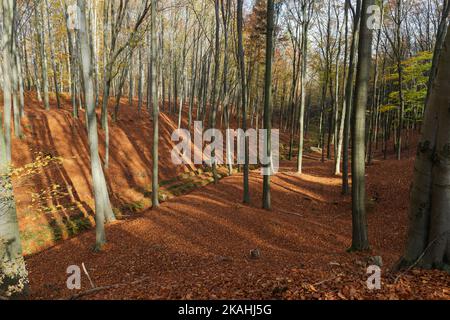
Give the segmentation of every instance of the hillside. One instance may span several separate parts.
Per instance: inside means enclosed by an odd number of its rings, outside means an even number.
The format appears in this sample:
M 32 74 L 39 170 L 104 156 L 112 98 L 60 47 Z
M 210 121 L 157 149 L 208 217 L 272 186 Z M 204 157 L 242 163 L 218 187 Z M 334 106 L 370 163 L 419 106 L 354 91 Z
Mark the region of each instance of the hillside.
M 251 175 L 252 204 L 248 207 L 240 204 L 241 191 L 241 175 L 224 178 L 218 186 L 210 185 L 165 203 L 156 211 L 149 210 L 106 228 L 109 240 L 104 252 L 93 254 L 91 249 L 95 239 L 95 233 L 90 231 L 45 251 L 27 258 L 33 298 L 69 298 L 76 294 L 65 287 L 67 265 L 84 263 L 96 286 L 104 289 L 79 297 L 90 299 L 358 299 L 450 299 L 448 273 L 436 271 L 410 271 L 403 274 L 391 274 L 390 269 L 402 253 L 407 223 L 407 205 L 403 199 L 407 195 L 412 172 L 413 159 L 377 161 L 368 171 L 368 212 L 369 234 L 372 248 L 371 252 L 355 254 L 345 252 L 351 244 L 351 198 L 340 195 L 340 179 L 330 175 L 332 162 L 321 164 L 317 156 L 306 161 L 306 173 L 301 178 L 292 173 L 294 163 L 282 162 L 282 171 L 272 180 L 274 207 L 272 213 L 260 209 L 261 189 L 261 177 L 257 172 Z M 366 267 L 371 256 L 381 256 L 383 260 L 383 286 L 381 291 L 369 291 L 366 286 Z M 259 249 L 260 257 L 252 258 L 250 251 Z M 82 280 L 83 288 L 89 288 L 89 283 L 85 275 Z
M 14 179 L 20 225 L 25 255 L 33 253 L 52 245 L 57 241 L 68 237 L 92 226 L 94 222 L 93 212 L 94 204 L 92 195 L 89 150 L 85 125 L 85 113 L 81 109 L 79 119 L 73 119 L 69 97 L 64 98 L 61 109 L 56 109 L 56 101 L 51 100 L 52 108 L 49 112 L 41 108 L 34 93 L 27 93 L 26 98 L 25 116 L 23 120 L 23 139 L 13 138 L 13 167 L 22 169 L 21 174 Z M 152 159 L 151 154 L 152 132 L 151 118 L 147 111 L 143 110 L 140 116 L 137 112 L 137 102 L 130 108 L 127 99 L 122 99 L 120 117 L 116 123 L 110 121 L 110 166 L 105 172 L 111 200 L 116 215 L 120 216 L 143 210 L 151 206 L 151 173 Z M 170 139 L 172 133 L 177 127 L 177 115 L 162 113 L 160 119 L 160 186 L 160 200 L 166 200 L 212 182 L 212 174 L 202 166 L 176 166 L 172 164 L 170 153 L 175 144 Z M 100 155 L 104 159 L 104 131 L 99 129 Z M 223 175 L 227 175 L 227 170 L 223 167 L 219 172 Z

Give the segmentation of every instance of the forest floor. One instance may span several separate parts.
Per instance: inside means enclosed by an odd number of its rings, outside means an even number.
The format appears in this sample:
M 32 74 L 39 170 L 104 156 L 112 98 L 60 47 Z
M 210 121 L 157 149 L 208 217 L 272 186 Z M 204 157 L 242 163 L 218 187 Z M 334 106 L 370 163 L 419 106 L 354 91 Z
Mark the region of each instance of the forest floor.
M 450 299 L 450 275 L 437 271 L 414 270 L 401 274 L 391 274 L 390 269 L 402 254 L 408 222 L 407 215 L 415 149 L 412 142 L 401 161 L 393 160 L 393 153 L 384 161 L 380 154 L 368 169 L 367 178 L 369 232 L 371 251 L 364 253 L 347 253 L 351 243 L 351 197 L 341 195 L 341 178 L 333 175 L 334 161 L 320 162 L 320 154 L 308 153 L 305 160 L 305 173 L 299 177 L 295 172 L 295 161 L 281 161 L 281 172 L 272 178 L 272 211 L 261 210 L 262 175 L 254 170 L 250 176 L 251 205 L 242 205 L 242 176 L 238 173 L 227 177 L 224 171 L 218 185 L 212 184 L 211 174 L 198 167 L 174 167 L 170 161 L 170 134 L 176 127 L 176 115 L 161 114 L 160 165 L 161 197 L 166 200 L 158 210 L 150 210 L 151 126 L 150 117 L 144 109 L 141 116 L 123 100 L 118 123 L 111 123 L 111 162 L 106 174 L 114 211 L 122 219 L 106 228 L 108 243 L 102 252 L 94 253 L 93 206 L 87 140 L 82 111 L 79 119 L 72 119 L 69 99 L 65 98 L 62 110 L 57 110 L 52 99 L 52 110 L 44 112 L 34 95 L 28 93 L 23 138 L 13 140 L 14 166 L 26 168 L 27 164 L 34 162 L 28 175 L 14 178 L 19 220 L 29 276 L 32 299 L 65 299 L 84 292 L 83 299 L 417 299 Z M 82 290 L 76 292 L 66 289 L 67 267 L 83 263 L 98 290 L 86 292 L 91 286 L 86 276 L 82 276 Z M 373 256 L 382 256 L 382 290 L 369 291 L 366 285 L 368 264 Z M 104 158 L 104 135 L 100 129 L 100 155 Z M 257 249 L 261 255 L 252 258 L 251 252 Z
M 260 209 L 262 178 L 258 172 L 252 172 L 250 180 L 252 202 L 250 206 L 241 205 L 242 178 L 239 174 L 222 179 L 218 185 L 210 185 L 164 203 L 159 210 L 150 210 L 107 227 L 108 243 L 103 252 L 92 253 L 95 236 L 92 230 L 45 251 L 27 258 L 33 298 L 69 298 L 78 293 L 66 289 L 66 270 L 69 265 L 84 263 L 95 285 L 105 289 L 79 297 L 89 299 L 450 299 L 450 277 L 446 272 L 414 270 L 401 274 L 392 274 L 389 270 L 401 255 L 407 229 L 408 195 L 412 173 L 413 157 L 409 156 L 401 161 L 394 160 L 376 161 L 368 169 L 368 220 L 371 251 L 366 253 L 346 253 L 351 244 L 351 197 L 343 197 L 340 192 L 340 179 L 331 175 L 333 162 L 320 163 L 319 156 L 312 155 L 305 161 L 305 175 L 297 176 L 294 172 L 294 162 L 282 162 L 281 172 L 272 179 L 273 212 Z M 371 256 L 382 256 L 382 290 L 369 290 L 366 285 L 368 264 Z M 82 280 L 83 290 L 91 288 L 85 275 Z M 260 256 L 252 259 L 250 251 L 258 248 Z

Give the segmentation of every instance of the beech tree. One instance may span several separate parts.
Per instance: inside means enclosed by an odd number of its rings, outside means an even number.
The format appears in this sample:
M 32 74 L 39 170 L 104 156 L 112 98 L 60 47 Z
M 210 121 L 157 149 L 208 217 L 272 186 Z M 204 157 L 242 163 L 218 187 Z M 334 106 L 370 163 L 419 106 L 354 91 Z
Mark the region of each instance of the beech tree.
M 104 174 L 99 156 L 98 145 L 97 118 L 95 110 L 94 77 L 94 71 L 91 56 L 91 48 L 88 35 L 86 13 L 86 0 L 76 0 L 80 11 L 80 28 L 78 31 L 78 43 L 81 55 L 81 66 L 84 86 L 86 110 L 87 114 L 87 127 L 90 152 L 91 169 L 95 203 L 96 239 L 95 249 L 99 251 L 106 242 L 106 237 L 104 227 L 105 222 L 113 222 L 115 218 L 110 202 L 109 195 Z
M 299 136 L 299 140 L 297 164 L 297 169 L 298 173 L 302 173 L 302 166 L 304 143 L 305 120 L 306 98 L 306 81 L 307 77 L 308 57 L 308 33 L 314 7 L 313 6 L 313 1 L 309 0 L 302 0 L 298 5 L 301 7 L 296 9 L 300 9 L 302 31 L 301 44 L 301 60 L 300 93 L 300 102 L 299 121 L 298 126 L 300 131 Z
M 247 129 L 247 108 L 246 110 L 247 102 L 246 95 L 247 91 L 245 71 L 245 60 L 243 44 L 243 0 L 237 0 L 237 35 L 238 41 L 237 54 L 238 58 L 240 79 L 241 89 L 240 93 L 241 97 L 242 126 L 244 133 Z M 247 204 L 250 203 L 249 184 L 249 144 L 247 136 L 244 141 L 245 145 L 245 160 L 243 176 L 243 202 Z
M 360 37 L 358 51 L 358 61 L 355 92 L 354 105 L 352 119 L 352 139 L 353 143 L 352 150 L 352 224 L 353 228 L 352 239 L 352 250 L 361 251 L 369 249 L 368 232 L 366 212 L 365 167 L 365 125 L 366 109 L 368 98 L 368 93 L 370 70 L 372 59 L 372 39 L 373 35 L 368 23 L 370 15 L 368 11 L 369 7 L 374 4 L 374 0 L 363 0 L 361 10 Z
M 265 75 L 264 98 L 264 128 L 266 131 L 264 156 L 267 157 L 268 163 L 264 164 L 266 170 L 263 179 L 263 208 L 267 210 L 271 209 L 270 179 L 270 175 L 272 160 L 271 144 L 272 112 L 272 68 L 273 46 L 274 20 L 274 0 L 267 0 L 267 15 L 266 48 Z
M 16 52 L 14 51 L 17 47 L 13 44 L 15 40 L 14 23 L 16 17 L 16 7 L 13 0 L 4 0 L 0 6 L 0 16 L 3 22 L 3 29 L 1 41 L 3 86 L 3 120 L 0 116 L 0 296 L 5 295 L 19 295 L 27 292 L 27 273 L 25 267 L 25 263 L 22 257 L 22 250 L 17 217 L 14 193 L 11 177 L 10 167 L 11 163 L 11 119 L 12 99 L 14 83 L 12 77 Z
M 186 128 L 192 133 L 194 119 L 200 121 L 205 129 L 267 130 L 263 168 L 265 172 L 262 182 L 262 208 L 276 211 L 274 197 L 281 192 L 303 193 L 293 188 L 282 191 L 285 183 L 330 183 L 318 178 L 342 174 L 342 201 L 352 190 L 352 251 L 369 250 L 366 185 L 366 166 L 379 163 L 381 159 L 403 158 L 421 130 L 422 134 L 418 150 L 410 202 L 410 228 L 406 250 L 399 265 L 447 268 L 449 263 L 449 205 L 450 121 L 448 116 L 449 0 L 257 0 L 253 1 L 235 0 L 104 0 L 100 1 L 72 0 L 3 0 L 0 6 L 1 57 L 0 70 L 4 104 L 0 113 L 0 269 L 5 270 L 3 262 L 20 264 L 20 270 L 4 279 L 0 272 L 0 292 L 5 282 L 26 283 L 26 270 L 22 259 L 15 199 L 13 158 L 29 159 L 35 150 L 67 156 L 68 150 L 57 149 L 61 140 L 74 144 L 86 136 L 72 133 L 86 124 L 89 152 L 88 169 L 92 178 L 92 197 L 78 200 L 95 205 L 96 251 L 106 243 L 105 224 L 114 221 L 113 205 L 121 208 L 136 195 L 152 201 L 152 209 L 159 208 L 159 193 L 178 186 L 165 179 L 181 180 L 180 175 L 192 174 L 192 187 L 210 183 L 210 168 L 191 165 L 175 170 L 165 161 L 171 142 L 167 130 Z M 251 207 L 250 173 L 256 166 L 250 166 L 250 138 L 239 136 L 238 148 L 244 147 L 244 163 L 237 168 L 242 175 L 242 202 Z M 216 162 L 216 146 L 212 144 L 211 172 L 217 185 L 223 169 L 233 174 L 234 136 L 226 135 L 227 169 Z M 275 181 L 270 175 L 273 163 L 271 133 L 276 127 L 281 133 L 281 156 L 284 172 Z M 123 174 L 133 191 L 118 195 L 117 182 L 109 185 L 108 176 Z M 62 170 L 47 175 L 36 186 L 62 179 L 69 187 L 71 178 Z M 368 23 L 380 9 L 382 29 L 372 30 Z M 79 165 L 86 165 L 85 149 L 76 147 L 70 156 L 80 157 Z M 320 176 L 313 180 L 303 173 L 305 165 L 312 171 L 320 168 Z M 110 151 L 110 132 L 123 149 Z M 66 23 L 75 14 L 80 21 L 79 30 Z M 56 124 L 66 134 L 53 140 Z M 18 144 L 25 154 L 15 155 L 11 149 Z M 37 130 L 48 118 L 52 118 L 44 131 Z M 26 107 L 31 111 L 22 129 Z M 308 210 L 308 206 L 298 205 L 291 210 Z M 74 12 L 74 2 L 78 4 L 81 16 Z M 141 126 L 146 134 L 137 138 Z M 137 160 L 130 157 L 136 148 Z M 68 123 L 55 123 L 68 117 Z M 20 220 L 22 208 L 18 200 Z
M 36 36 L 38 40 L 39 51 L 39 55 L 41 68 L 41 79 L 44 103 L 45 109 L 48 110 L 50 109 L 49 96 L 48 70 L 47 54 L 45 50 L 46 46 L 43 17 L 42 7 L 43 3 L 42 1 L 34 0 L 35 15 L 34 16 L 35 20 L 36 32 Z
M 349 194 L 349 156 L 350 142 L 351 120 L 353 98 L 354 78 L 355 69 L 354 69 L 356 57 L 355 57 L 359 39 L 361 12 L 361 0 L 357 0 L 356 7 L 354 11 L 353 24 L 353 31 L 350 49 L 349 57 L 348 72 L 346 80 L 345 93 L 345 119 L 343 139 L 343 151 L 342 194 Z M 346 9 L 349 10 L 351 5 L 350 0 L 346 1 Z
M 410 215 L 410 224 L 406 248 L 402 259 L 399 264 L 400 267 L 413 266 L 444 268 L 448 270 L 450 261 L 450 199 L 449 184 L 450 178 L 449 173 L 450 155 L 449 151 L 450 141 L 450 119 L 448 111 L 450 95 L 450 42 L 450 27 L 448 27 L 445 41 L 442 47 L 435 50 L 441 50 L 436 70 L 437 72 L 434 79 L 425 113 L 421 137 L 418 146 L 411 195 L 409 217 Z
M 158 178 L 159 150 L 158 146 L 159 134 L 159 104 L 157 92 L 156 67 L 157 51 L 156 45 L 157 41 L 156 36 L 156 12 L 157 0 L 152 0 L 151 5 L 151 24 L 150 28 L 151 32 L 151 61 L 150 61 L 152 73 L 151 75 L 152 81 L 151 94 L 152 98 L 153 122 L 153 136 L 152 155 L 153 159 L 152 176 L 152 204 L 153 208 L 157 208 L 159 205 L 159 185 Z

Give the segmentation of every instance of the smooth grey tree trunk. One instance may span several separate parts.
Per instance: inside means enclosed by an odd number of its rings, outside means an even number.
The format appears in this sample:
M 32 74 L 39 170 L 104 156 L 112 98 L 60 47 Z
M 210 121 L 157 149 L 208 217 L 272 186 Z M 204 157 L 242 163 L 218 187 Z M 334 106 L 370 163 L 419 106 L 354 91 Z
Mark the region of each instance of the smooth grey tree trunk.
M 27 278 L 25 264 L 22 258 L 22 251 L 16 209 L 14 194 L 12 183 L 9 173 L 9 166 L 11 162 L 11 141 L 6 137 L 10 137 L 11 106 L 12 84 L 11 76 L 14 62 L 14 58 L 12 50 L 14 38 L 13 25 L 15 13 L 15 6 L 13 0 L 4 0 L 0 5 L 0 15 L 3 21 L 3 28 L 1 45 L 3 58 L 2 60 L 3 81 L 4 119 L 0 118 L 0 240 L 2 243 L 0 245 L 0 266 L 8 267 L 8 274 L 6 270 L 0 270 L 0 272 L 10 275 L 0 283 L 0 295 L 9 292 L 9 286 L 17 286 L 20 280 L 25 280 L 25 286 L 17 290 L 15 294 L 27 293 Z
M 391 40 L 392 47 L 395 53 L 396 63 L 397 69 L 399 93 L 399 99 L 400 107 L 398 111 L 398 116 L 397 133 L 396 142 L 397 160 L 401 160 L 402 146 L 402 138 L 404 126 L 405 104 L 403 70 L 403 66 L 402 62 L 403 56 L 403 48 L 402 23 L 404 19 L 403 14 L 403 0 L 397 0 L 396 5 L 396 13 L 394 18 L 394 22 L 396 26 L 396 38 L 395 42 Z
M 217 84 L 219 75 L 220 61 L 220 28 L 219 5 L 219 0 L 215 0 L 214 4 L 215 12 L 215 37 L 214 60 L 214 72 L 212 82 L 211 95 L 210 104 L 212 108 L 210 117 L 209 126 L 211 129 L 215 129 L 216 125 L 217 105 L 218 105 L 217 96 Z M 212 165 L 212 171 L 214 179 L 214 183 L 218 183 L 217 169 L 217 165 L 215 157 L 216 155 L 215 148 L 212 148 L 211 155 L 213 160 Z
M 20 50 L 17 46 L 17 45 L 21 43 L 17 39 L 16 41 L 16 61 L 18 72 L 19 97 L 19 110 L 20 118 L 22 118 L 24 114 L 25 99 L 24 95 L 25 85 L 24 76 L 23 78 L 24 73 L 22 61 L 22 58 L 25 62 L 26 60 L 27 59 L 22 56 L 21 55 Z
M 341 174 L 341 166 L 342 154 L 344 135 L 345 124 L 347 117 L 347 112 L 346 101 L 345 96 L 342 100 L 342 109 L 337 140 L 337 146 L 336 150 L 337 152 L 335 156 L 335 175 Z M 344 60 L 343 81 L 345 86 L 347 79 L 349 69 L 347 64 L 348 58 L 348 26 L 349 10 L 346 3 L 345 7 L 344 20 L 345 31 L 344 40 Z
M 34 1 L 35 11 L 35 18 L 36 22 L 37 32 L 39 47 L 41 67 L 42 84 L 44 105 L 46 110 L 50 110 L 49 97 L 48 71 L 47 60 L 47 56 L 45 48 L 46 45 L 45 36 L 43 25 L 42 9 L 41 5 L 43 4 L 36 0 Z
M 19 84 L 20 86 L 19 79 L 19 73 L 17 57 L 18 54 L 17 49 L 17 44 L 16 33 L 13 28 L 13 39 L 12 44 L 10 61 L 11 65 L 11 81 L 12 87 L 13 109 L 14 129 L 14 133 L 17 138 L 21 137 L 21 109 L 19 95 Z
M 241 95 L 242 103 L 241 107 L 242 117 L 242 128 L 245 132 L 247 129 L 247 108 L 246 91 L 245 68 L 245 58 L 243 46 L 243 0 L 237 0 L 237 16 L 238 50 L 237 56 L 238 54 L 239 69 L 241 88 Z M 249 183 L 249 143 L 248 138 L 245 138 L 245 160 L 243 178 L 243 202 L 247 204 L 251 203 L 250 202 Z
M 369 29 L 368 22 L 369 15 L 368 8 L 374 4 L 374 0 L 363 0 L 362 5 L 360 31 L 361 35 L 359 43 L 358 58 L 354 104 L 352 122 L 352 140 L 353 142 L 352 151 L 352 246 L 351 250 L 362 251 L 369 249 L 368 232 L 366 212 L 365 168 L 365 120 L 368 97 L 368 92 L 371 62 L 372 62 L 372 45 L 373 31 Z
M 32 53 L 31 58 L 33 69 L 33 73 L 35 81 L 34 80 L 35 89 L 37 93 L 37 98 L 39 102 L 42 102 L 43 101 L 42 94 L 41 84 L 38 71 L 38 65 L 36 55 L 36 51 L 33 40 L 32 43 Z
M 96 237 L 96 244 L 95 249 L 99 251 L 106 242 L 104 223 L 115 219 L 111 206 L 105 178 L 100 159 L 98 149 L 98 143 L 97 120 L 95 109 L 94 82 L 94 72 L 92 62 L 89 41 L 86 26 L 86 5 L 85 0 L 77 0 L 81 13 L 81 29 L 78 33 L 81 56 L 83 79 L 85 90 L 85 99 L 87 110 L 87 125 L 90 150 L 91 169 L 93 184 L 95 203 Z
M 342 193 L 345 195 L 349 193 L 349 156 L 350 142 L 351 120 L 353 97 L 353 86 L 356 56 L 356 48 L 358 47 L 359 35 L 359 29 L 361 14 L 361 0 L 357 0 L 356 10 L 354 19 L 352 40 L 350 49 L 349 72 L 347 78 L 345 93 L 345 97 L 346 117 L 344 125 L 343 151 L 342 178 Z M 346 5 L 350 5 L 348 1 Z
M 301 175 L 303 168 L 303 161 L 305 126 L 304 121 L 305 117 L 306 99 L 306 78 L 307 74 L 308 52 L 308 33 L 310 16 L 311 16 L 312 1 L 308 0 L 303 0 L 302 5 L 302 38 L 301 49 L 302 55 L 301 59 L 300 94 L 300 101 L 299 124 L 300 135 L 299 140 L 299 145 L 297 163 L 297 172 Z
M 139 62 L 139 69 L 138 88 L 138 111 L 140 115 L 143 103 L 143 99 L 144 79 L 144 68 L 142 54 L 142 48 L 139 48 L 138 54 Z
M 61 108 L 60 96 L 60 92 L 57 75 L 57 69 L 55 55 L 54 45 L 55 41 L 53 32 L 50 20 L 49 8 L 49 4 L 48 0 L 45 0 L 45 4 L 44 2 L 45 7 L 47 22 L 47 28 L 49 36 L 50 58 L 53 71 L 54 86 L 57 104 L 57 108 Z
M 76 65 L 76 50 L 73 43 L 73 36 L 71 31 L 68 27 L 66 22 L 67 41 L 69 56 L 69 70 L 71 98 L 72 106 L 72 114 L 74 118 L 78 118 L 78 108 L 76 99 L 77 89 L 76 91 L 77 86 L 76 79 L 77 70 Z M 60 0 L 64 11 L 64 15 L 66 20 L 68 19 L 67 5 L 66 0 Z
M 272 67 L 273 49 L 274 17 L 274 0 L 267 0 L 267 15 L 266 38 L 266 47 L 265 70 L 264 100 L 264 129 L 266 130 L 265 155 L 269 159 L 268 163 L 263 165 L 269 170 L 266 170 L 263 180 L 263 208 L 267 210 L 271 210 L 270 176 L 267 172 L 270 170 L 272 162 L 271 160 L 272 156 L 271 149 L 272 105 Z
M 157 50 L 156 23 L 156 12 L 157 0 L 152 0 L 151 5 L 151 48 L 152 82 L 152 92 L 153 118 L 152 116 L 153 124 L 153 132 L 152 155 L 153 160 L 152 171 L 152 208 L 155 209 L 159 207 L 159 183 L 158 179 L 159 151 L 159 104 L 157 91 L 156 70 L 156 63 L 158 51 Z

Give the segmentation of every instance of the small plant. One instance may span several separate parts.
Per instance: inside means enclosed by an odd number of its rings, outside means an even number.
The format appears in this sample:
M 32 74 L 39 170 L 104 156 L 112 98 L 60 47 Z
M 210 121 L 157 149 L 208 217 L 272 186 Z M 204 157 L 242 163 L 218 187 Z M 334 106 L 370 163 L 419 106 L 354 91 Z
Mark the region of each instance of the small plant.
M 4 239 L 0 238 L 0 295 L 6 297 L 11 297 L 23 293 L 28 285 L 28 274 L 26 270 L 25 263 L 23 257 L 18 257 L 11 259 L 7 251 L 7 243 Z

